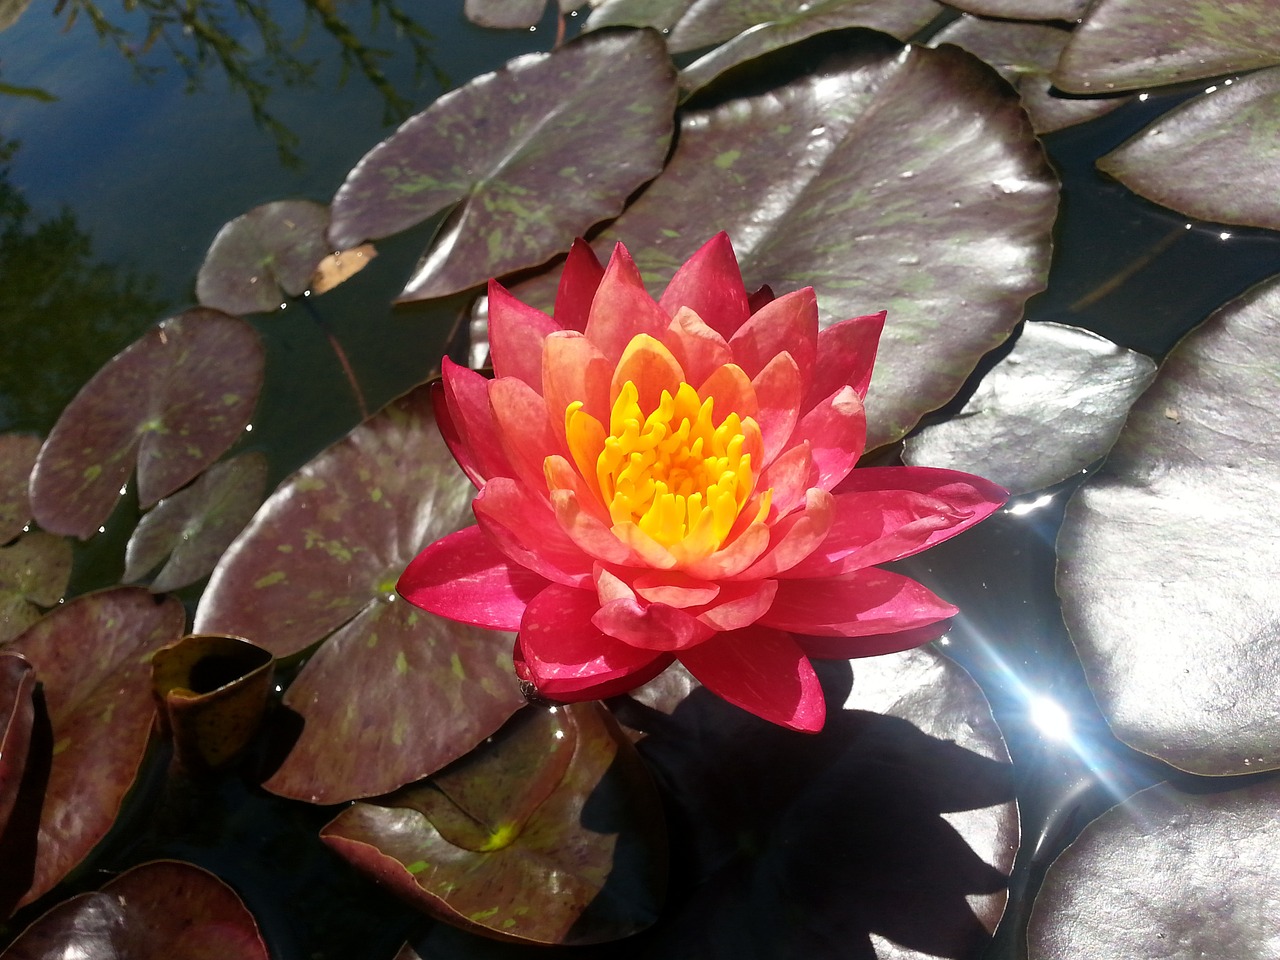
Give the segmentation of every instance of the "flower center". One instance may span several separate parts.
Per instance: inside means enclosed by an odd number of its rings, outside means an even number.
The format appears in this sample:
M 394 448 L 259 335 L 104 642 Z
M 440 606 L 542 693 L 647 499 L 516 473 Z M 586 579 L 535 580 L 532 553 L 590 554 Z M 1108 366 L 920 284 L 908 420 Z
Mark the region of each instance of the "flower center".
M 629 379 L 622 387 L 610 414 L 609 433 L 595 458 L 595 473 L 602 499 L 615 524 L 631 522 L 663 547 L 683 543 L 694 553 L 704 555 L 720 548 L 754 488 L 755 479 L 750 452 L 744 452 L 749 434 L 760 434 L 755 420 L 732 412 L 715 424 L 713 398 L 702 399 L 695 388 L 682 381 L 674 397 L 664 389 L 656 409 L 646 413 L 639 404 L 639 391 Z M 566 432 L 579 464 L 590 459 L 579 455 L 591 434 L 581 402 L 575 401 L 566 408 Z

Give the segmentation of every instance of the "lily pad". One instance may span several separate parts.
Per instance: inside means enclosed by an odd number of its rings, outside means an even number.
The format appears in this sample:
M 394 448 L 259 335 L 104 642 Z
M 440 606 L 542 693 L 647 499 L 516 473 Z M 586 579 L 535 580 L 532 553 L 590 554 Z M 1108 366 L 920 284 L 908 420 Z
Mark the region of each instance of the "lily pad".
M 138 866 L 107 882 L 99 892 L 81 894 L 55 907 L 32 924 L 1 956 L 4 960 L 43 960 L 54 956 L 90 960 L 150 960 L 179 957 L 189 960 L 268 960 L 268 953 L 253 917 L 237 894 L 216 876 L 192 864 L 173 861 L 156 861 Z
M 466 289 L 494 276 L 543 263 L 596 223 L 617 214 L 628 195 L 659 172 L 671 141 L 676 89 L 674 71 L 660 37 L 652 32 L 626 31 L 582 37 L 550 53 L 526 55 L 443 96 L 367 154 L 350 173 L 334 198 L 330 239 L 340 248 L 399 232 L 455 204 L 459 204 L 400 297 L 407 300 L 436 297 Z
M 32 517 L 28 492 L 30 475 L 42 442 L 36 435 L 10 433 L 0 435 L 0 544 L 6 543 L 19 535 Z
M 1280 229 L 1280 199 L 1277 195 L 1277 173 L 1280 169 L 1280 68 L 1272 68 L 1224 84 L 1166 114 L 1127 143 L 1098 160 L 1098 167 L 1146 198 L 1190 216 L 1211 221 Z
M 65 593 L 72 571 L 73 553 L 70 543 L 64 538 L 34 530 L 7 547 L 0 547 L 0 645 L 13 639 L 43 615 L 42 608 L 53 607 Z
M 1054 323 L 1028 323 L 1012 351 L 987 374 L 963 409 L 949 420 L 925 427 L 906 441 L 903 458 L 909 465 L 945 467 L 983 475 L 1017 494 L 1037 490 L 1072 476 L 1107 454 L 1118 434 L 1133 403 L 1155 377 L 1156 362 L 1088 331 Z
M 1054 91 L 1050 77 L 1071 34 L 1069 29 L 1056 25 L 995 20 L 965 15 L 937 33 L 930 41 L 931 47 L 949 42 L 969 51 L 991 65 L 1017 88 L 1037 134 L 1045 134 L 1104 115 L 1129 101 L 1131 97 L 1119 96 L 1091 98 L 1062 96 Z
M 1200 794 L 1182 792 L 1165 783 L 1144 790 L 1095 820 L 1051 866 L 1035 903 L 1028 931 L 1028 954 L 1031 960 L 1075 960 L 1082 957 L 1182 957 L 1221 956 L 1263 958 L 1275 956 L 1275 905 L 1280 899 L 1280 860 L 1274 854 L 1280 842 L 1280 821 L 1275 814 L 1280 798 L 1280 780 L 1271 777 L 1233 790 Z
M 1040 21 L 1057 20 L 1072 22 L 1078 21 L 1089 7 L 1091 0 L 948 0 L 949 5 L 966 12 L 986 17 Z
M 145 755 L 154 716 L 147 662 L 154 651 L 181 635 L 186 613 L 177 599 L 154 597 L 142 588 L 122 587 L 80 597 L 54 610 L 4 649 L 28 658 L 39 674 L 52 727 L 53 755 L 40 821 L 34 864 L 13 864 L 14 871 L 31 870 L 32 880 L 20 903 L 30 903 L 54 886 L 87 855 L 109 829 Z
M 1266 679 L 1280 672 L 1280 647 L 1273 641 L 1280 621 L 1280 542 L 1267 528 L 1280 482 L 1280 427 L 1274 415 L 1280 396 L 1273 360 L 1280 348 L 1280 278 L 1274 278 L 1220 310 L 1170 352 L 1152 387 L 1137 401 L 1103 469 L 1079 490 L 1068 507 L 1059 538 L 1058 588 L 1064 615 L 1098 704 L 1117 738 L 1180 769 L 1218 776 L 1280 766 L 1280 704 Z
M 40 451 L 31 479 L 32 508 L 36 520 L 46 531 L 89 538 L 110 514 L 136 464 L 139 504 L 145 509 L 185 485 L 217 460 L 240 436 L 252 414 L 263 379 L 264 351 L 258 335 L 246 321 L 198 307 L 161 323 L 108 362 L 67 405 Z
M 499 29 L 515 29 L 532 27 L 540 23 L 549 0 L 465 0 L 464 13 L 468 20 L 480 26 Z M 583 5 L 587 0 L 559 0 L 558 10 L 562 13 L 577 9 Z
M 1155 5 L 1145 0 L 1095 0 L 1063 53 L 1054 79 L 1057 85 L 1068 92 L 1091 93 L 1132 90 L 1218 76 L 1280 64 L 1280 23 L 1273 0 L 1235 0 L 1229 4 L 1214 0 L 1169 0 Z
M 157 593 L 174 590 L 195 582 L 210 573 L 225 550 L 251 518 L 264 498 L 267 474 L 267 459 L 261 452 L 250 452 L 215 465 L 189 486 L 162 500 L 140 520 L 127 545 L 124 581 L 138 581 L 164 561 L 164 566 L 154 578 L 150 588 Z
M 7 653 L 0 653 L 0 837 L 4 836 L 5 828 L 16 803 L 23 776 L 35 718 L 34 696 L 36 681 L 33 665 L 22 657 Z
M 415 905 L 452 924 L 504 940 L 580 945 L 609 941 L 634 934 L 656 920 L 665 887 L 666 841 L 658 795 L 633 747 L 599 703 L 525 710 L 489 743 L 427 783 L 415 785 L 377 802 L 359 802 L 345 810 L 321 832 L 323 839 L 341 855 Z
M 431 542 L 469 522 L 474 489 L 454 463 L 436 427 L 428 385 L 401 397 L 284 481 L 223 556 L 209 582 L 196 613 L 196 632 L 243 636 L 279 657 L 290 656 L 334 634 L 310 660 L 289 689 L 284 703 L 304 720 L 300 739 L 266 787 L 283 795 L 325 804 L 384 793 L 431 773 L 466 752 L 501 725 L 523 703 L 512 670 L 510 636 L 442 620 L 398 600 L 393 587 L 407 563 Z
M 214 238 L 197 275 L 196 292 L 200 304 L 234 315 L 277 310 L 285 296 L 297 296 L 307 289 L 314 272 L 323 259 L 334 252 L 326 237 L 329 221 L 328 206 L 310 201 L 286 200 L 261 205 L 225 224 Z

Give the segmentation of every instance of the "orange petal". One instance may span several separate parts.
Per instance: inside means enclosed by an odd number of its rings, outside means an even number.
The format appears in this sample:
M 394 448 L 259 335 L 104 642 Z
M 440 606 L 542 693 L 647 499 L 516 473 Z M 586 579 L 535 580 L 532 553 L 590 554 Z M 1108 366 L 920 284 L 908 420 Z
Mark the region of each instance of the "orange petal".
M 714 399 L 714 422 L 719 423 L 730 413 L 736 413 L 743 418 L 757 416 L 758 404 L 755 390 L 750 380 L 742 369 L 735 364 L 727 364 L 716 369 L 697 389 L 698 395 L 704 400 L 709 397 Z
M 752 380 L 758 403 L 758 412 L 755 417 L 761 431 L 764 445 L 763 464 L 770 464 L 785 447 L 793 432 L 797 421 L 804 388 L 798 367 L 790 353 L 784 351 L 773 358 Z
M 703 580 L 696 580 L 676 571 L 652 572 L 640 573 L 632 579 L 631 585 L 637 595 L 651 602 L 682 608 L 705 605 L 714 601 L 720 593 L 720 586 L 716 583 Z
M 637 334 L 627 345 L 613 373 L 609 391 L 609 402 L 611 407 L 616 402 L 624 384 L 630 381 L 636 387 L 640 409 L 647 414 L 657 409 L 664 390 L 674 398 L 685 378 L 684 371 L 669 349 L 657 339 L 646 334 Z
M 585 412 L 600 422 L 607 422 L 610 410 L 609 386 L 612 366 L 592 343 L 584 336 L 571 330 L 550 335 L 542 342 L 541 353 L 543 395 L 546 401 L 548 415 L 563 427 L 564 411 L 572 401 L 581 401 Z

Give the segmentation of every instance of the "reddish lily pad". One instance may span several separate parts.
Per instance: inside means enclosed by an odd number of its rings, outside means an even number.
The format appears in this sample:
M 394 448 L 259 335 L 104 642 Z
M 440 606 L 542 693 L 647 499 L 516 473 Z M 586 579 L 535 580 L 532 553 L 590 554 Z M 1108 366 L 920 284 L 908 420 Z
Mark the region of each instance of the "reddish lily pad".
M 0 645 L 13 639 L 42 616 L 42 608 L 51 607 L 61 599 L 68 585 L 73 565 L 73 553 L 70 543 L 64 538 L 34 530 L 7 547 L 0 547 Z
M 53 908 L 33 923 L 1 956 L 4 960 L 44 960 L 53 956 L 86 960 L 168 960 L 177 956 L 187 960 L 268 960 L 269 955 L 253 917 L 237 894 L 216 876 L 192 864 L 173 861 L 155 861 L 135 867 L 109 881 L 99 892 L 81 894 Z
M 196 292 L 200 304 L 234 315 L 277 310 L 285 296 L 296 296 L 306 290 L 314 272 L 323 259 L 334 252 L 326 236 L 329 223 L 329 207 L 312 201 L 286 200 L 261 205 L 225 224 L 214 238 L 197 275 Z
M 1077 492 L 1067 509 L 1058 544 L 1058 588 L 1064 615 L 1098 704 L 1117 738 L 1182 770 L 1224 776 L 1280 766 L 1280 705 L 1270 680 L 1280 672 L 1280 647 L 1273 641 L 1280 618 L 1280 541 L 1268 531 L 1280 477 L 1280 426 L 1273 414 L 1280 401 L 1274 358 L 1280 350 L 1280 278 L 1273 278 L 1217 312 L 1170 353 L 1151 388 L 1137 401 L 1103 469 Z
M 20 903 L 28 903 L 48 891 L 85 857 L 110 827 L 136 775 L 146 750 L 154 715 L 147 662 L 154 651 L 181 635 L 186 612 L 176 599 L 154 597 L 145 589 L 125 587 L 83 596 L 53 610 L 5 649 L 26 657 L 38 671 L 52 727 L 53 757 L 41 814 L 34 864 L 17 864 L 14 871 L 31 870 L 32 880 Z
M 368 153 L 354 168 L 334 198 L 330 237 L 339 248 L 399 232 L 455 204 L 459 205 L 402 294 L 402 299 L 425 299 L 464 290 L 493 276 L 540 264 L 567 247 L 574 236 L 620 211 L 626 196 L 661 170 L 672 132 L 676 89 L 674 71 L 660 37 L 652 32 L 627 31 L 583 37 L 550 53 L 524 56 L 445 95 Z
M 1225 4 L 1217 0 L 1169 0 L 1155 5 L 1145 0 L 1095 0 L 1063 53 L 1054 80 L 1061 89 L 1079 94 L 1132 90 L 1218 76 L 1280 64 L 1280 23 L 1273 0 L 1236 0 Z
M 40 452 L 31 479 L 33 516 L 46 531 L 89 538 L 109 515 L 137 464 L 138 500 L 145 509 L 180 488 L 217 460 L 240 436 L 252 414 L 263 379 L 264 351 L 258 335 L 246 321 L 198 307 L 161 323 L 106 364 L 77 394 L 58 420 Z
M 10 433 L 0 435 L 0 544 L 6 543 L 19 535 L 31 518 L 29 494 L 29 478 L 42 442 L 36 435 Z
M 1280 154 L 1280 68 L 1272 68 L 1224 84 L 1166 114 L 1127 143 L 1098 161 L 1098 167 L 1144 197 L 1193 217 L 1220 222 L 1280 229 L 1280 201 L 1276 188 Z
M 288 691 L 284 703 L 306 720 L 299 741 L 267 786 L 282 795 L 324 803 L 384 793 L 434 772 L 496 730 L 522 702 L 511 668 L 509 636 L 438 619 L 398 600 L 393 587 L 407 563 L 431 542 L 468 522 L 474 490 L 454 463 L 435 424 L 427 385 L 397 400 L 284 481 L 222 557 L 201 600 L 196 617 L 196 631 L 246 637 L 279 657 L 290 656 L 334 634 L 310 660 Z
M 1145 356 L 1120 347 L 1089 331 L 1053 323 L 1029 323 L 1010 353 L 987 374 L 963 409 L 950 420 L 925 427 L 906 441 L 903 458 L 909 465 L 945 467 L 979 474 L 1018 494 L 1049 486 L 1075 474 L 1106 455 L 1120 431 L 1131 405 L 1155 377 L 1156 363 Z
M 195 582 L 210 573 L 225 550 L 251 518 L 264 497 L 267 474 L 267 459 L 261 452 L 250 452 L 215 465 L 189 486 L 162 500 L 142 518 L 127 544 L 124 580 L 137 581 L 167 559 L 150 586 L 155 593 L 174 590 Z
M 974 14 L 987 17 L 1037 21 L 1058 20 L 1072 22 L 1078 21 L 1089 7 L 1091 0 L 948 0 L 950 6 Z
M 4 836 L 5 828 L 16 803 L 23 776 L 35 718 L 34 694 L 36 685 L 34 669 L 27 659 L 8 653 L 0 653 L 0 837 Z
M 347 859 L 414 904 L 448 922 L 498 939 L 578 945 L 611 941 L 647 928 L 657 917 L 665 890 L 666 841 L 658 795 L 633 747 L 600 704 L 524 710 L 488 744 L 432 780 L 374 802 L 357 802 L 324 828 L 322 838 Z
M 1095 820 L 1051 866 L 1035 903 L 1028 931 L 1028 956 L 1033 960 L 1076 960 L 1083 957 L 1182 957 L 1223 956 L 1261 959 L 1275 956 L 1275 906 L 1280 900 L 1280 859 L 1274 854 L 1280 843 L 1280 779 L 1251 780 L 1238 789 L 1199 794 L 1182 792 L 1165 783 L 1144 790 Z

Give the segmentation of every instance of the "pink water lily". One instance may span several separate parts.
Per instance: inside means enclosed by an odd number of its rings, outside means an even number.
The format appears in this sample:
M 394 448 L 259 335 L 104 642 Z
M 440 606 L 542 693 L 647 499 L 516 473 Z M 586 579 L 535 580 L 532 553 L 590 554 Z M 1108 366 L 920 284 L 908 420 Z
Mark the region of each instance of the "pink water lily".
M 603 269 L 586 243 L 575 243 L 564 269 L 552 317 L 521 302 L 495 281 L 488 288 L 493 381 L 446 360 L 437 418 L 454 457 L 479 489 L 473 506 L 478 523 L 435 542 L 411 562 L 398 583 L 402 596 L 426 610 L 461 622 L 518 632 L 514 656 L 517 675 L 546 697 L 563 701 L 608 697 L 642 685 L 678 659 L 708 690 L 765 719 L 802 731 L 819 731 L 826 715 L 823 695 L 809 658 L 853 658 L 899 651 L 941 636 L 956 608 L 913 580 L 875 566 L 918 552 L 973 525 L 1004 503 L 1006 491 L 980 478 L 948 470 L 900 467 L 854 468 L 865 447 L 865 398 L 885 313 L 853 318 L 820 330 L 815 292 L 809 287 L 776 298 L 767 290 L 748 296 L 728 236 L 720 233 L 683 264 L 657 302 L 647 293 L 633 260 L 620 243 Z

